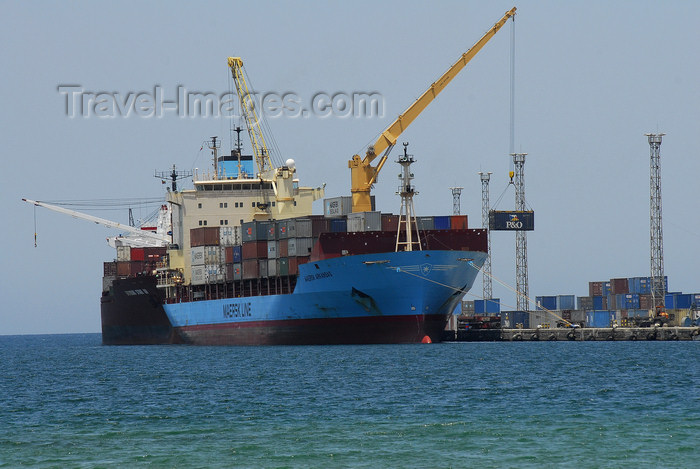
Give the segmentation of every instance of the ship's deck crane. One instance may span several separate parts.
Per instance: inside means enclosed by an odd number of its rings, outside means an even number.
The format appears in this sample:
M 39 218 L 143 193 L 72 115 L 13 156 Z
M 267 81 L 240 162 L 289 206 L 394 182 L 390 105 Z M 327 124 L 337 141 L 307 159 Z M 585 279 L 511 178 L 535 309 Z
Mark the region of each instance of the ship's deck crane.
M 233 79 L 240 102 L 241 108 L 241 112 L 246 122 L 246 126 L 248 131 L 258 169 L 259 177 L 263 177 L 268 176 L 273 173 L 275 168 L 272 164 L 267 144 L 260 124 L 260 120 L 255 109 L 255 104 L 246 81 L 243 66 L 243 60 L 239 57 L 228 57 L 228 65 L 231 70 Z
M 86 220 L 112 228 L 137 235 L 148 240 L 155 245 L 166 245 L 172 242 L 170 235 L 164 234 L 160 234 L 108 220 L 79 212 L 43 202 L 22 198 L 22 200 L 33 205 L 42 207 L 80 219 Z
M 501 28 L 510 18 L 515 16 L 516 8 L 513 7 L 478 41 L 467 51 L 436 81 L 383 132 L 374 144 L 368 147 L 364 159 L 355 154 L 348 163 L 351 173 L 352 212 L 371 211 L 371 200 L 370 191 L 392 148 L 401 134 L 469 62 L 481 49 Z M 383 153 L 382 157 L 376 166 L 371 165 L 375 158 Z M 232 59 L 228 59 L 230 64 Z

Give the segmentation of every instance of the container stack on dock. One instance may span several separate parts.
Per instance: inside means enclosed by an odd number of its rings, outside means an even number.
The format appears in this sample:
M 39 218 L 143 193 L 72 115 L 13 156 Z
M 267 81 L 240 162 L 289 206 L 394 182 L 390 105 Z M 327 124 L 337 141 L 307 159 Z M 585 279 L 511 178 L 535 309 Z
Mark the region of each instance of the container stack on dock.
M 605 281 L 588 282 L 588 296 L 562 295 L 540 296 L 535 297 L 536 305 L 533 311 L 501 311 L 499 300 L 485 300 L 463 301 L 460 316 L 447 327 L 457 327 L 457 338 L 461 329 L 468 329 L 476 323 L 490 323 L 486 317 L 497 315 L 501 320 L 500 324 L 503 329 L 545 329 L 575 325 L 579 327 L 592 328 L 631 327 L 652 323 L 655 313 L 652 309 L 651 282 L 650 277 L 632 277 L 628 278 L 615 278 Z M 700 294 L 687 294 L 680 292 L 670 292 L 665 295 L 665 309 L 668 314 L 668 327 L 691 327 L 700 325 Z M 664 282 L 668 290 L 668 277 Z

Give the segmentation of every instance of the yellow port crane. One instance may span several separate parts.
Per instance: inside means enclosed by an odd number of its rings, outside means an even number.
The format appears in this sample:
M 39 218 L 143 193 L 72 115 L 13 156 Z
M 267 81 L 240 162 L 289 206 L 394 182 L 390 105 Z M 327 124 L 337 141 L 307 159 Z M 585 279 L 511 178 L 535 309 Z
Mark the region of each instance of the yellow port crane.
M 254 98 L 251 94 L 245 78 L 242 59 L 239 57 L 228 57 L 228 65 L 231 70 L 233 79 L 240 102 L 241 108 L 241 112 L 246 122 L 246 125 L 253 148 L 254 157 L 258 168 L 258 177 L 265 177 L 267 172 L 268 177 L 275 169 L 271 161 L 269 152 L 255 107 Z
M 516 8 L 513 7 L 478 41 L 467 51 L 436 81 L 383 132 L 374 144 L 368 147 L 364 159 L 355 154 L 348 163 L 351 173 L 352 212 L 371 211 L 371 198 L 370 191 L 392 148 L 401 134 L 471 60 L 481 49 L 501 28 L 510 18 L 515 16 Z M 376 166 L 371 165 L 374 159 L 383 152 L 382 157 Z

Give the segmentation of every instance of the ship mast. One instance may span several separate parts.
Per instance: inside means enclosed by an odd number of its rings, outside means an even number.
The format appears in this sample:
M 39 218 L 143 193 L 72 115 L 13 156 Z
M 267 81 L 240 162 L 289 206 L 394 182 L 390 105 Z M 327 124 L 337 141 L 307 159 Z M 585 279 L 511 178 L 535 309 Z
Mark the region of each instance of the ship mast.
M 411 182 L 413 178 L 411 170 L 411 164 L 415 161 L 412 156 L 407 153 L 408 143 L 404 143 L 404 153 L 397 161 L 402 167 L 402 174 L 398 176 L 402 181 L 397 192 L 401 197 L 402 200 L 398 226 L 395 251 L 412 251 L 415 243 L 417 246 L 417 250 L 422 250 L 420 235 L 417 226 L 413 201 L 413 196 L 418 194 Z M 401 238 L 402 225 L 405 231 L 405 237 L 403 242 Z M 416 228 L 416 241 L 413 240 L 413 233 L 414 225 Z

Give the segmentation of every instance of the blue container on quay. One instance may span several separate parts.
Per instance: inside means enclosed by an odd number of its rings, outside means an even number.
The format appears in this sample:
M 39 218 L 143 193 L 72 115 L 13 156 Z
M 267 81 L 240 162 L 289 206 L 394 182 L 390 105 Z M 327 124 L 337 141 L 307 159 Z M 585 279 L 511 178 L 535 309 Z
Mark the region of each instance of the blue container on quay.
M 602 296 L 609 296 L 611 293 L 611 283 L 608 281 L 602 283 Z
M 676 303 L 676 299 L 677 295 L 678 294 L 672 293 L 665 295 L 664 304 L 665 308 L 668 309 L 677 309 Z
M 628 318 L 639 317 L 649 317 L 649 311 L 647 310 L 636 309 L 632 310 L 633 309 L 627 311 Z
M 556 297 L 557 301 L 557 310 L 572 310 L 576 309 L 575 306 L 575 295 L 559 295 Z
M 640 300 L 638 294 L 619 294 L 615 295 L 616 299 L 615 301 L 616 309 L 620 310 L 639 309 L 640 307 Z
M 693 301 L 693 295 L 689 294 L 676 294 L 676 300 L 675 309 L 689 309 Z
M 503 328 L 514 328 L 518 325 L 521 324 L 524 329 L 529 328 L 529 312 L 523 311 L 510 311 L 501 313 L 501 324 Z
M 557 296 L 537 296 L 536 299 L 537 306 L 537 310 L 557 310 Z M 574 309 L 573 307 L 569 309 Z
M 603 297 L 601 296 L 594 296 L 593 298 L 592 296 L 593 302 L 593 309 L 596 310 L 603 310 Z
M 604 328 L 611 327 L 612 322 L 614 319 L 614 311 L 605 310 L 603 311 L 590 311 L 586 313 L 586 323 L 587 327 L 600 328 Z
M 500 313 L 500 299 L 494 298 L 495 299 L 481 300 L 474 300 L 474 312 L 476 315 L 480 315 L 492 313 Z

